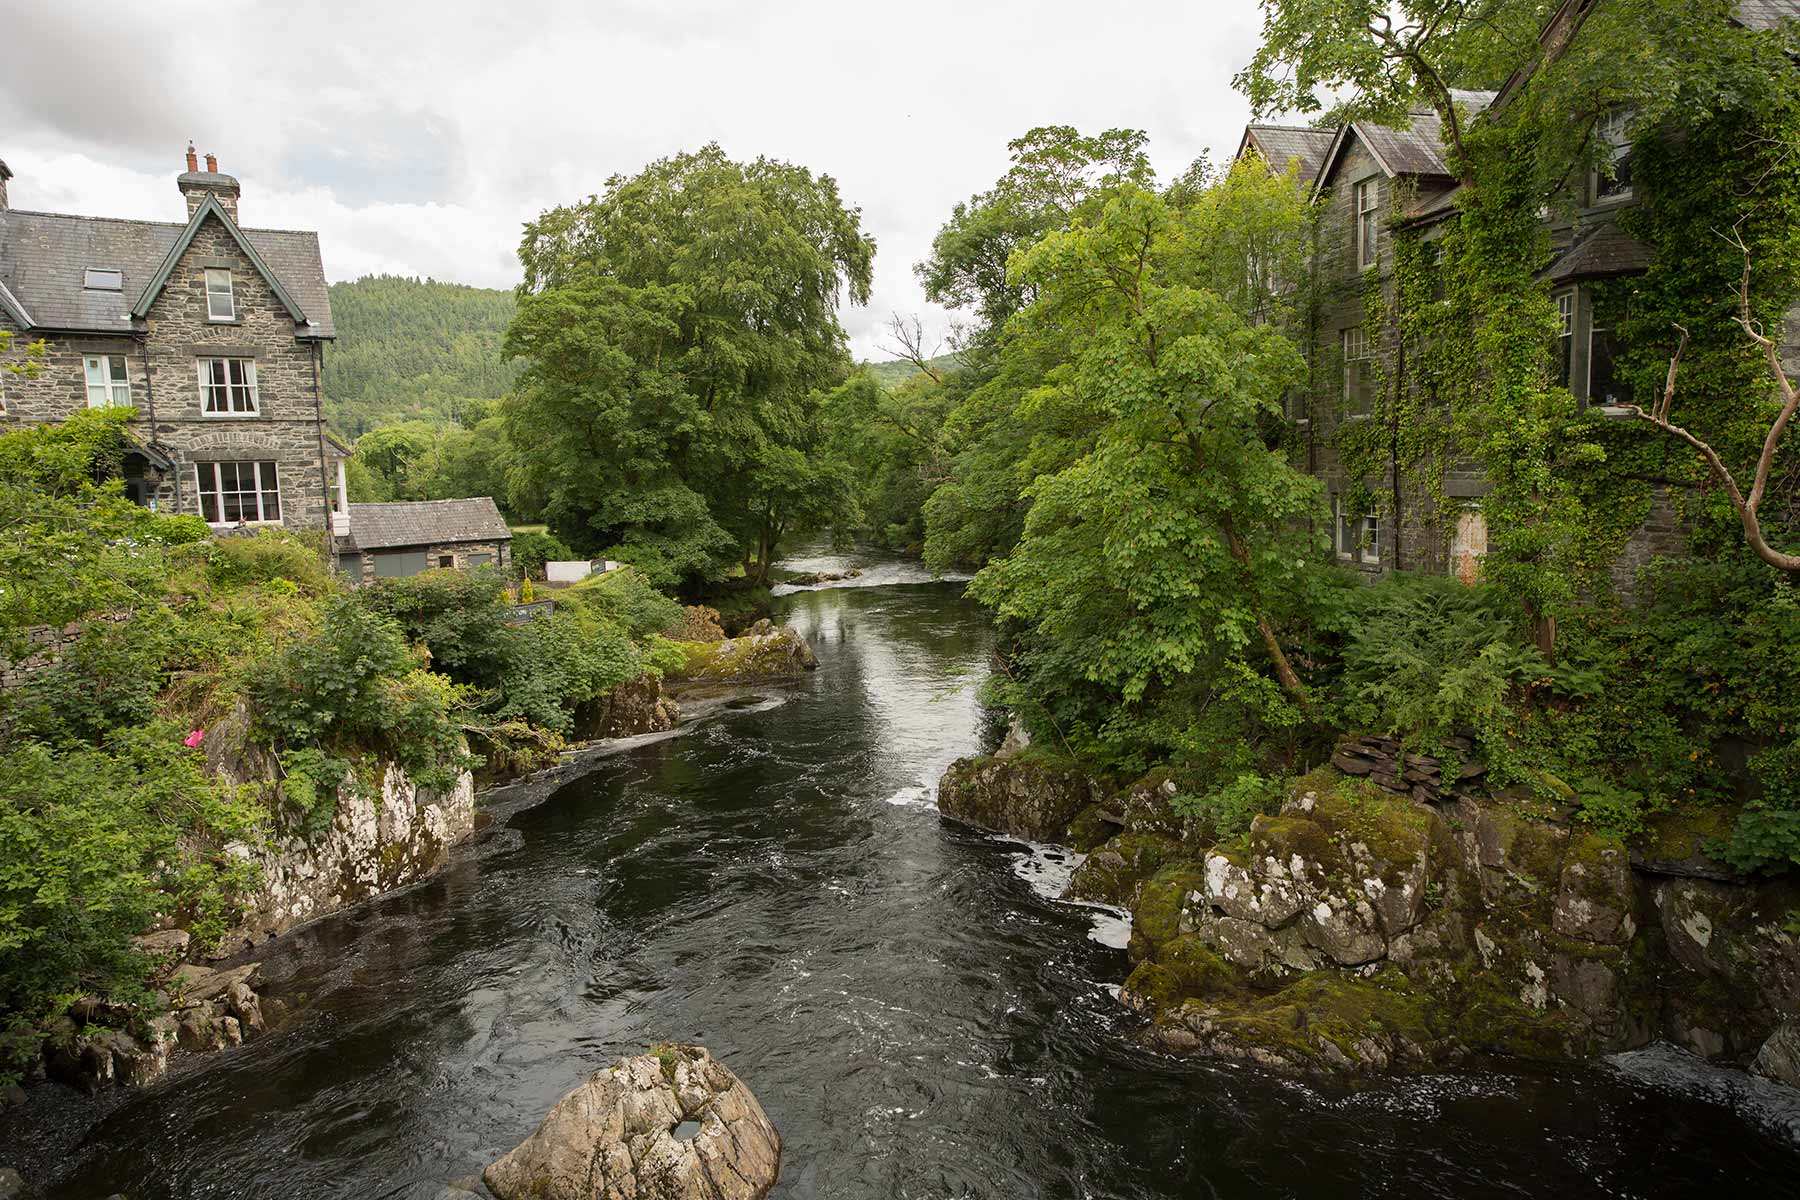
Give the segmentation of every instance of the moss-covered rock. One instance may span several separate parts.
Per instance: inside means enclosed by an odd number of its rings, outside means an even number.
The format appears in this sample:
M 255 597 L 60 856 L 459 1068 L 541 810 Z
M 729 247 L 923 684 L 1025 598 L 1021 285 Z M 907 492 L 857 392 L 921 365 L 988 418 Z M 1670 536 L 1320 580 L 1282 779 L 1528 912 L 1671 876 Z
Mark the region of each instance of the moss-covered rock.
M 1080 812 L 1069 822 L 1066 832 L 1066 844 L 1083 853 L 1089 853 L 1121 832 L 1122 828 L 1115 814 L 1099 804 L 1091 804 Z
M 1154 954 L 1181 934 L 1182 916 L 1190 898 L 1202 899 L 1205 881 L 1202 864 L 1189 860 L 1182 860 L 1166 865 L 1140 886 L 1136 900 L 1132 907 L 1133 922 L 1132 951 L 1134 959 Z
M 685 682 L 746 682 L 795 677 L 818 667 L 816 656 L 804 637 L 789 626 L 774 627 L 765 620 L 757 622 L 745 636 L 713 642 L 681 642 L 686 661 L 677 678 Z
M 1140 885 L 1167 863 L 1182 858 L 1186 852 L 1181 842 L 1164 836 L 1126 833 L 1112 838 L 1088 855 L 1074 873 L 1066 893 L 1067 898 L 1127 907 L 1135 900 Z
M 945 815 L 989 829 L 1032 841 L 1066 843 L 1070 823 L 1082 810 L 1102 802 L 1104 794 L 1098 783 L 1079 766 L 1034 749 L 1002 757 L 990 756 L 958 760 L 941 776 L 938 787 L 938 808 Z

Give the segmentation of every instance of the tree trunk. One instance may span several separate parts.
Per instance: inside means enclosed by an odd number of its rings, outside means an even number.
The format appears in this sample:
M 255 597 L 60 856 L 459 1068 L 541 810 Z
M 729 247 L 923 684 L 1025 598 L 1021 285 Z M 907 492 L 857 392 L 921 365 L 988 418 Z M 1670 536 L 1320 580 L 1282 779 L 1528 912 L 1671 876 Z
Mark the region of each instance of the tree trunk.
M 1271 656 L 1278 679 L 1283 687 L 1308 716 L 1313 716 L 1314 709 L 1308 692 L 1281 646 L 1270 621 L 1259 607 L 1256 617 L 1257 627 L 1264 643 Z M 1221 519 L 1221 527 L 1229 551 L 1242 570 L 1247 588 L 1250 582 L 1250 562 L 1247 548 L 1238 534 L 1228 513 Z

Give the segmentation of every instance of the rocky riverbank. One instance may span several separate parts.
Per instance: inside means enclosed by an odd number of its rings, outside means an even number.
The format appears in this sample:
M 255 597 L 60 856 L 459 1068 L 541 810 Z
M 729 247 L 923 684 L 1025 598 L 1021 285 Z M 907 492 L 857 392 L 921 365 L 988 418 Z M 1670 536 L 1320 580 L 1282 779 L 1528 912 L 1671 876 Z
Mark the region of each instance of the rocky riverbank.
M 1247 836 L 1228 840 L 1178 810 L 1176 781 L 1157 775 L 1112 792 L 1064 762 L 1035 751 L 959 761 L 940 782 L 939 808 L 951 816 L 1030 840 L 1063 842 L 1089 852 L 1070 884 L 1069 897 L 1130 908 L 1132 970 L 1121 999 L 1150 1019 L 1146 1036 L 1165 1048 L 1299 1073 L 1427 1070 L 1491 1054 L 1549 1058 L 1587 1057 L 1667 1039 L 1711 1060 L 1745 1067 L 1800 1087 L 1800 944 L 1792 927 L 1800 905 L 1800 882 L 1743 880 L 1704 856 L 1692 831 L 1666 828 L 1635 846 L 1596 833 L 1518 794 L 1490 794 L 1466 766 L 1446 782 L 1418 763 L 1384 767 L 1381 746 L 1342 747 L 1339 765 L 1318 770 L 1296 784 L 1279 813 L 1257 817 Z

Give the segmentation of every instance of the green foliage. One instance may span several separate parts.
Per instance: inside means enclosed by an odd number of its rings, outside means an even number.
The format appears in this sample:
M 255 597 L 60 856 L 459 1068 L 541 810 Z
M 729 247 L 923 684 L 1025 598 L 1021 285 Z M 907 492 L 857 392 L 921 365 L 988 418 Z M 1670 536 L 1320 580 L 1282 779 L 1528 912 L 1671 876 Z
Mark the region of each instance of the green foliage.
M 1272 777 L 1246 771 L 1216 788 L 1198 795 L 1183 793 L 1174 798 L 1172 805 L 1181 815 L 1199 819 L 1205 822 L 1217 840 L 1228 840 L 1248 833 L 1256 816 L 1278 812 L 1292 779 L 1284 776 Z
M 330 302 L 339 340 L 325 360 L 322 381 L 327 417 L 333 427 L 356 439 L 378 426 L 417 419 L 439 427 L 467 423 L 471 407 L 507 394 L 520 371 L 501 354 L 501 340 L 516 306 L 512 292 L 394 276 L 370 276 L 330 286 Z
M 1350 592 L 1332 621 L 1342 638 L 1339 713 L 1346 726 L 1397 736 L 1414 748 L 1434 750 L 1445 736 L 1473 729 L 1486 749 L 1504 747 L 1508 694 L 1548 669 L 1540 653 L 1519 641 L 1517 608 L 1494 586 L 1466 586 L 1449 577 L 1395 573 L 1377 584 Z
M 126 940 L 163 911 L 195 918 L 202 938 L 230 894 L 250 881 L 222 849 L 227 841 L 250 834 L 263 814 L 254 804 L 227 791 L 204 773 L 201 755 L 183 746 L 180 726 L 154 721 L 111 733 L 102 744 L 58 748 L 33 740 L 15 741 L 0 753 L 0 1011 L 16 1024 L 58 1009 L 75 995 L 90 993 L 140 999 L 141 963 Z
M 1280 415 L 1280 399 L 1304 369 L 1295 346 L 1269 326 L 1250 325 L 1213 290 L 1212 225 L 1221 207 L 1193 201 L 1179 206 L 1128 182 L 1106 192 L 1072 222 L 1019 256 L 1014 266 L 1038 297 L 1017 321 L 1061 340 L 1069 355 L 1024 402 L 1085 405 L 1094 448 L 1056 474 L 1040 474 L 1026 491 L 1032 506 L 1016 549 L 979 572 L 969 592 L 1027 631 L 1018 648 L 1019 676 L 1006 688 L 1048 708 L 1048 724 L 1076 749 L 1140 768 L 1146 753 L 1180 752 L 1200 742 L 1195 716 L 1218 704 L 1241 714 L 1244 725 L 1291 726 L 1299 716 L 1273 631 L 1276 621 L 1301 612 L 1320 549 L 1305 526 L 1318 510 L 1319 488 L 1264 442 L 1263 429 Z M 1289 190 L 1275 194 L 1296 225 L 1302 218 L 1297 197 Z
M 284 580 L 310 595 L 323 595 L 331 591 L 333 586 L 323 558 L 323 549 L 317 538 L 307 538 L 284 529 L 268 528 L 246 537 L 221 537 L 206 543 L 208 576 L 216 586 L 227 589 Z
M 622 568 L 600 575 L 593 575 L 559 594 L 557 602 L 615 626 L 635 640 L 668 632 L 683 621 L 683 609 L 680 604 L 655 588 L 644 574 L 630 568 Z
M 710 146 L 653 163 L 637 176 L 611 178 L 603 195 L 545 213 L 528 225 L 520 253 L 526 280 L 504 348 L 528 362 L 516 397 L 506 408 L 506 432 L 516 454 L 511 492 L 518 506 L 542 511 L 552 531 L 582 553 L 598 551 L 640 567 L 659 583 L 719 578 L 736 562 L 760 580 L 790 530 L 825 525 L 854 507 L 846 468 L 822 455 L 821 397 L 848 373 L 849 361 L 836 309 L 844 293 L 857 304 L 867 300 L 874 247 L 829 177 L 768 159 L 737 163 Z
M 1588 777 L 1577 780 L 1574 786 L 1580 805 L 1576 815 L 1578 820 L 1594 826 L 1602 833 L 1622 838 L 1629 838 L 1645 832 L 1645 817 L 1651 808 L 1642 792 L 1616 785 L 1601 778 Z
M 578 556 L 560 539 L 544 531 L 515 531 L 511 549 L 513 566 L 521 578 L 530 577 L 542 578 L 546 561 L 574 561 Z

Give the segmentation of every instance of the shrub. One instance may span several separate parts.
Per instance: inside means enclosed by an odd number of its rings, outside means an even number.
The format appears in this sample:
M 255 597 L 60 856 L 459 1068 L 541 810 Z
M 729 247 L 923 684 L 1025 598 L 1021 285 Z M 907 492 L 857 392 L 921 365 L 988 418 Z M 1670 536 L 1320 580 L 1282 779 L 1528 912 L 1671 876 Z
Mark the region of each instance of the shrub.
M 513 631 L 516 640 L 513 666 L 503 682 L 503 700 L 496 714 L 503 720 L 522 719 L 559 734 L 567 732 L 574 707 L 643 672 L 640 657 L 622 631 L 608 624 L 559 611 Z
M 496 687 L 512 667 L 515 653 L 512 632 L 506 624 L 505 582 L 497 572 L 428 571 L 409 578 L 381 580 L 357 590 L 357 601 L 365 608 L 395 620 L 408 638 L 426 646 L 434 664 L 459 682 L 482 687 Z
M 634 639 L 668 632 L 682 621 L 685 612 L 678 602 L 658 590 L 647 576 L 634 568 L 623 567 L 602 575 L 591 576 L 574 587 L 558 594 L 558 602 L 612 624 Z
M 1472 728 L 1490 751 L 1502 743 L 1506 693 L 1520 681 L 1544 675 L 1548 668 L 1540 652 L 1517 639 L 1515 611 L 1495 588 L 1466 586 L 1454 578 L 1396 573 L 1378 584 L 1349 593 L 1335 620 L 1343 638 L 1339 709 L 1345 725 L 1395 735 L 1418 747 L 1433 747 L 1449 734 Z
M 309 635 L 297 638 L 253 663 L 247 673 L 247 692 L 255 708 L 261 730 L 286 745 L 303 745 L 330 739 L 348 739 L 381 733 L 388 726 L 387 695 L 383 683 L 407 673 L 414 664 L 398 623 L 343 596 L 326 604 L 319 627 Z
M 332 584 L 319 547 L 286 530 L 269 528 L 260 530 L 254 536 L 217 538 L 211 543 L 207 555 L 209 579 L 217 586 L 234 587 L 285 580 L 308 594 L 322 595 L 331 590 Z
M 543 577 L 545 561 L 571 561 L 579 557 L 567 544 L 554 535 L 546 532 L 528 530 L 514 533 L 511 547 L 512 563 L 516 575 L 521 578 Z
M 202 756 L 184 746 L 179 725 L 155 722 L 111 734 L 103 745 L 60 749 L 29 740 L 0 752 L 0 973 L 0 1006 L 18 1027 L 59 1010 L 75 995 L 91 993 L 144 1001 L 141 962 L 127 941 L 162 912 L 183 917 L 200 937 L 217 937 L 230 894 L 250 882 L 243 864 L 221 852 L 225 841 L 250 835 L 265 815 L 250 799 L 206 776 Z
M 1178 813 L 1203 820 L 1211 825 L 1214 836 L 1222 840 L 1246 834 L 1256 816 L 1278 811 L 1291 780 L 1285 777 L 1270 777 L 1254 773 L 1244 773 L 1222 786 L 1201 795 L 1178 795 L 1171 803 Z

